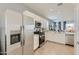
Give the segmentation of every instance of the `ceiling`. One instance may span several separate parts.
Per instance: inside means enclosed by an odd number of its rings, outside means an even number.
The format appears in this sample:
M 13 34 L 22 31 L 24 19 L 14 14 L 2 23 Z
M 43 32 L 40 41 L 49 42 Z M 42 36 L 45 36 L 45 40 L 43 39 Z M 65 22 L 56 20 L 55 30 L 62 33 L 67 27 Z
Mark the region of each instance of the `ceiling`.
M 73 20 L 74 18 L 73 19 L 74 15 L 74 4 L 68 3 L 64 3 L 59 5 L 56 3 L 26 3 L 25 5 L 29 8 L 34 12 L 38 14 L 39 15 L 40 15 L 45 18 L 51 20 Z

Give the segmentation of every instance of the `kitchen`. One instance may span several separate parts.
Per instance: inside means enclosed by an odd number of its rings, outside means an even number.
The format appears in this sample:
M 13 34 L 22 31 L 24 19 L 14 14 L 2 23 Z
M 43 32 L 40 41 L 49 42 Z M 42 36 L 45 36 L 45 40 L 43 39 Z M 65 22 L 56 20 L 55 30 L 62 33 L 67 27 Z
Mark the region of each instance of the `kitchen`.
M 47 43 L 51 43 L 53 45 L 52 43 L 58 44 L 57 44 L 62 46 L 62 45 L 65 45 L 63 47 L 66 47 L 66 46 L 71 47 L 69 51 L 66 51 L 66 52 L 62 50 L 62 51 L 61 50 L 58 50 L 58 52 L 56 51 L 56 54 L 60 55 L 60 54 L 67 54 L 68 53 L 68 54 L 74 54 L 74 24 L 71 23 L 64 26 L 68 26 L 66 27 L 66 30 L 60 31 L 57 30 L 57 31 L 53 31 L 53 30 L 45 31 L 45 42 L 44 41 L 42 45 L 39 49 L 39 46 L 37 47 L 37 50 L 35 51 L 35 53 L 37 55 L 38 54 L 38 55 L 41 55 L 41 54 L 52 54 L 52 53 L 55 53 L 55 52 L 52 52 L 54 48 L 52 48 L 52 50 L 49 50 L 49 51 L 44 51 L 45 50 L 51 49 L 49 44 L 49 46 L 47 45 Z M 57 49 L 59 49 L 59 48 L 62 49 L 62 47 L 61 48 L 60 47 L 58 48 Z M 46 44 L 48 47 L 46 48 Z M 61 53 L 59 53 L 59 51 L 61 51 Z M 40 40 L 40 38 L 38 40 Z M 67 48 L 68 50 L 69 48 Z M 63 48 L 66 49 L 66 48 Z M 42 49 L 41 48 L 42 47 Z M 54 47 L 54 46 L 53 46 Z M 56 46 L 55 47 L 56 47 Z M 56 48 L 55 48 L 56 49 Z M 71 50 L 71 51 L 70 51 Z M 43 52 L 44 51 L 44 52 Z M 63 52 L 62 51 L 63 51 Z M 51 53 L 52 52 L 52 53 Z
M 60 45 L 61 44 L 66 46 L 66 45 L 71 47 L 69 51 L 66 51 L 70 53 L 68 54 L 74 54 L 74 46 L 73 48 L 74 44 L 74 19 L 73 21 L 74 17 L 74 12 L 73 14 L 74 10 L 74 6 L 72 4 L 68 4 L 61 6 L 63 5 L 58 6 L 54 4 L 26 4 L 28 7 L 35 11 L 39 12 L 39 14 L 43 14 L 47 16 L 47 14 L 49 18 L 52 19 L 54 19 L 47 22 L 47 27 L 44 29 L 46 29 L 45 32 L 45 36 L 44 34 L 45 38 L 45 42 L 43 43 L 41 48 L 39 48 L 39 44 L 34 43 L 36 44 L 34 46 L 38 45 L 37 46 L 36 50 L 34 47 L 36 55 L 39 54 L 37 55 L 45 54 L 49 53 L 49 54 L 53 51 L 49 50 L 51 51 L 44 51 L 49 48 L 42 48 L 43 46 L 47 47 L 45 46 L 48 42 L 51 43 L 49 42 L 55 43 Z M 39 22 L 37 23 L 45 24 L 41 22 L 43 20 L 39 18 L 39 20 L 34 19 L 37 21 Z M 63 53 L 56 53 L 59 54 L 64 54 L 65 50 L 64 52 L 60 51 Z M 38 34 L 37 36 L 39 37 Z M 61 47 L 57 48 L 58 49 Z M 52 5 L 52 9 L 51 7 Z M 39 42 L 38 40 L 37 42 Z M 64 49 L 66 49 L 65 47 Z M 36 40 L 35 41 L 36 43 Z
M 32 55 L 33 54 L 34 40 L 33 41 L 34 37 L 34 31 L 35 23 L 34 23 L 36 18 L 36 20 L 40 19 L 44 19 L 42 18 L 41 17 L 36 15 L 33 13 L 29 12 L 26 8 L 25 6 L 24 8 L 24 4 L 18 4 L 14 3 L 16 4 L 0 4 L 1 5 L 0 8 L 1 6 L 0 13 L 0 54 L 3 55 L 27 55 L 31 54 Z M 47 22 L 48 21 L 43 21 L 43 23 Z M 46 27 L 44 23 L 42 26 L 45 26 Z M 15 6 L 17 7 L 14 7 Z
M 8 4 L 10 5 L 7 5 L 7 8 L 6 5 L 2 6 L 2 9 L 0 11 L 0 15 L 1 19 L 5 19 L 4 20 L 0 20 L 1 24 L 0 27 L 1 25 L 0 34 L 0 38 L 3 39 L 4 39 L 4 41 L 2 39 L 1 41 L 1 45 L 2 49 L 1 54 L 3 51 L 3 54 L 12 55 L 31 55 L 36 54 L 34 55 L 41 54 L 39 55 L 45 54 L 56 54 L 60 55 L 63 54 L 63 55 L 68 53 L 69 54 L 74 54 L 74 46 L 73 48 L 74 44 L 74 23 L 73 18 L 74 20 L 74 13 L 73 15 L 74 10 L 74 6 L 71 4 L 11 4 L 12 5 Z M 58 51 L 55 53 L 55 51 L 51 51 L 54 49 L 52 45 L 53 44 L 57 44 L 67 49 L 71 49 L 69 50 L 67 50 L 61 53 L 60 49 L 56 48 Z M 47 16 L 52 16 L 47 18 L 40 15 L 40 13 L 41 13 L 45 12 L 43 13 L 48 12 L 50 12 L 46 14 L 49 14 L 51 15 L 49 15 Z M 33 10 L 39 11 L 39 14 L 37 12 L 36 14 Z M 18 40 L 13 41 L 15 40 L 13 39 L 17 39 L 18 36 Z M 42 48 L 46 46 L 48 48 Z M 50 9 L 52 5 L 52 7 L 54 8 Z M 8 36 L 5 36 L 5 32 L 6 34 Z M 49 19 L 53 19 L 54 20 L 49 20 Z M 3 41 L 4 42 L 6 43 L 4 45 Z M 24 7 L 23 5 L 24 5 L 26 6 Z M 16 7 L 16 8 L 14 7 L 15 5 Z M 55 9 L 55 10 L 52 9 L 56 8 Z M 5 39 L 5 37 L 7 39 L 5 40 Z M 59 47 L 59 48 L 63 49 L 60 47 Z M 5 8 L 3 8 L 4 6 Z M 64 8 L 65 6 L 65 10 Z M 27 9 L 28 7 L 28 11 Z M 46 11 L 45 9 L 46 7 Z M 7 43 L 7 47 L 6 45 Z M 51 47 L 50 45 L 51 43 Z M 60 54 L 59 52 L 60 50 Z M 53 13 L 51 14 L 50 13 Z M 19 40 L 20 39 L 22 40 Z M 67 47 L 69 48 L 66 48 Z

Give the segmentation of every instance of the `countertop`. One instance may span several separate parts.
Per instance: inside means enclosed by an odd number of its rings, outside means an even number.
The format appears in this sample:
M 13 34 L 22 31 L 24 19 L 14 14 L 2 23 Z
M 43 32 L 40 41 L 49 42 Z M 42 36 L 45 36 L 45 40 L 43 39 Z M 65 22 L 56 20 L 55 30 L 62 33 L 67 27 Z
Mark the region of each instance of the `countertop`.
M 75 35 L 74 34 L 73 32 L 65 32 L 65 34 L 71 35 Z

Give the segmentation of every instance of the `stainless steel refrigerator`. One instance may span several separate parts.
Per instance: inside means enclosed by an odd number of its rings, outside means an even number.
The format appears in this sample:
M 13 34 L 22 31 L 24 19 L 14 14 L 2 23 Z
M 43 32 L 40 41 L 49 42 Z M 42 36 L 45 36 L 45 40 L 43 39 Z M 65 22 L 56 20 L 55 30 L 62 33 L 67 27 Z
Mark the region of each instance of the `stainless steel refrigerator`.
M 25 15 L 23 15 L 23 28 L 24 26 L 23 31 L 24 35 L 23 33 L 24 37 L 22 38 L 24 38 L 23 41 L 24 41 L 23 48 L 23 53 L 24 55 L 29 54 L 33 54 L 33 49 L 34 43 L 33 45 L 34 41 L 33 38 L 34 40 L 34 22 L 33 18 L 29 17 Z

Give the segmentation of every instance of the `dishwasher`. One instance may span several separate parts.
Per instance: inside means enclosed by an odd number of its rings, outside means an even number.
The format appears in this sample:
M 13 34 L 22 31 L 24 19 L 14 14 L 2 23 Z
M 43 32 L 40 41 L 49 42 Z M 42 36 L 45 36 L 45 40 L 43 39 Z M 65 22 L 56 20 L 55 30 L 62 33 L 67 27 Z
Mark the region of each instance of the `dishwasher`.
M 74 46 L 74 34 L 65 34 L 66 36 L 66 45 L 69 45 Z

